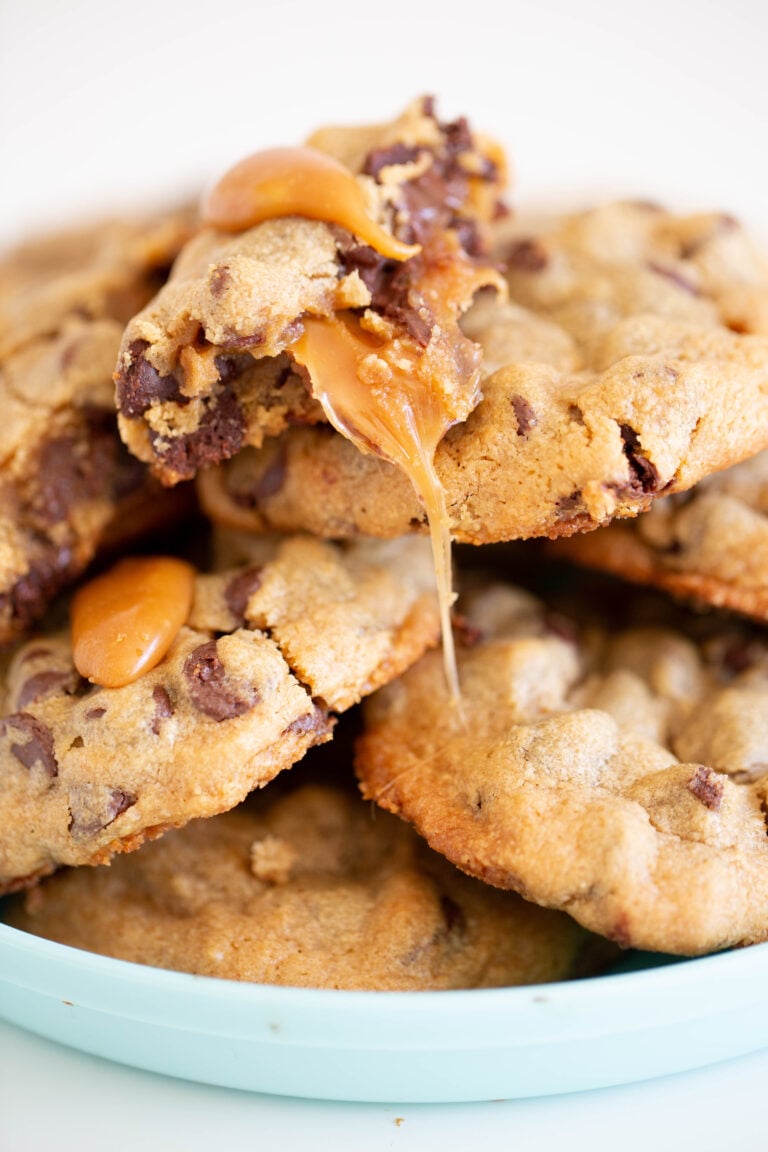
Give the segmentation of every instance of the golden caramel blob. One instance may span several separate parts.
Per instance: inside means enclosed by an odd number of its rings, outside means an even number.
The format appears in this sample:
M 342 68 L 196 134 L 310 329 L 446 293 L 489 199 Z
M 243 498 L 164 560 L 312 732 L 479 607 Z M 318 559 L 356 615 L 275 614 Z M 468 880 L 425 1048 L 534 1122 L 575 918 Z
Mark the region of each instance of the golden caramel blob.
M 304 148 L 277 148 L 256 153 L 237 164 L 225 174 L 204 200 L 201 210 L 203 222 L 218 229 L 235 232 L 244 231 L 267 219 L 295 215 L 341 225 L 385 257 L 400 261 L 409 259 L 420 251 L 419 246 L 403 244 L 376 223 L 368 214 L 364 191 L 353 173 L 332 157 L 314 149 Z
M 189 615 L 193 598 L 195 569 L 185 562 L 171 557 L 126 558 L 81 588 L 73 599 L 71 610 L 72 647 L 75 666 L 83 677 L 103 687 L 120 687 L 131 683 L 157 665 L 167 652 Z

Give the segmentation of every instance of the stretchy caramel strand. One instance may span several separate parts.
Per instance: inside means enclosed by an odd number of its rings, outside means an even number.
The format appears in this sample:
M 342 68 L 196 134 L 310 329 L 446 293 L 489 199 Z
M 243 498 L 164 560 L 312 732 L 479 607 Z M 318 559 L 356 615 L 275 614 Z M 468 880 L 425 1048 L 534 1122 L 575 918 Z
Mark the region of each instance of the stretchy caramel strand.
M 195 570 L 187 562 L 171 557 L 149 557 L 145 558 L 126 558 L 79 590 L 73 600 L 71 614 L 73 660 L 77 671 L 85 678 L 103 687 L 117 688 L 130 684 L 159 664 L 168 651 L 189 615 L 193 597 Z

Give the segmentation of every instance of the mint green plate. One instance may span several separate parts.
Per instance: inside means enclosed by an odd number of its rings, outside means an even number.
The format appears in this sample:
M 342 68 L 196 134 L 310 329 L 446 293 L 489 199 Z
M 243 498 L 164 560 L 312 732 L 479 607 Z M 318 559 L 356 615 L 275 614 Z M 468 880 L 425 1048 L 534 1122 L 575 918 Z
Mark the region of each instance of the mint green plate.
M 768 1047 L 768 944 L 691 961 L 631 953 L 613 973 L 580 981 L 496 990 L 423 993 L 341 992 L 252 985 L 171 972 L 113 960 L 46 941 L 0 924 L 0 1017 L 60 1043 L 125 1064 L 199 1082 L 275 1094 L 339 1100 L 410 1102 L 468 1101 L 556 1094 L 631 1082 L 695 1068 Z

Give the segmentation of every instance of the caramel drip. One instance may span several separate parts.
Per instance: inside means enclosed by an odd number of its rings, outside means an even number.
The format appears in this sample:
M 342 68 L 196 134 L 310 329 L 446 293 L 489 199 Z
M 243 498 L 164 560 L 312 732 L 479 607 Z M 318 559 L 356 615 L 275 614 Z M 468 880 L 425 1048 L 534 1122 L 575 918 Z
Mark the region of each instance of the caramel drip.
M 126 558 L 81 588 L 73 599 L 71 610 L 72 647 L 75 666 L 82 676 L 101 686 L 113 688 L 130 684 L 157 665 L 165 655 L 188 617 L 193 599 L 195 570 L 186 562 L 170 557 Z
M 204 223 L 225 231 L 244 231 L 267 219 L 295 215 L 341 225 L 383 256 L 399 261 L 407 260 L 420 251 L 419 246 L 402 243 L 376 223 L 369 215 L 363 187 L 352 173 L 337 160 L 315 149 L 304 148 L 278 148 L 259 152 L 243 160 L 226 173 L 204 200 L 201 211 Z
M 499 282 L 494 271 L 476 267 L 462 256 L 453 240 L 445 237 L 431 245 L 419 261 L 418 294 L 432 325 L 428 344 L 422 347 L 371 312 L 359 319 L 348 313 L 329 318 L 305 317 L 303 335 L 289 347 L 294 359 L 307 370 L 313 391 L 333 426 L 363 451 L 377 453 L 403 469 L 423 503 L 428 520 L 439 596 L 445 670 L 451 695 L 458 700 L 459 690 L 450 614 L 454 597 L 452 589 L 450 524 L 444 491 L 434 469 L 436 448 L 451 425 L 466 418 L 479 399 L 480 350 L 463 336 L 456 321 L 460 307 L 480 286 Z

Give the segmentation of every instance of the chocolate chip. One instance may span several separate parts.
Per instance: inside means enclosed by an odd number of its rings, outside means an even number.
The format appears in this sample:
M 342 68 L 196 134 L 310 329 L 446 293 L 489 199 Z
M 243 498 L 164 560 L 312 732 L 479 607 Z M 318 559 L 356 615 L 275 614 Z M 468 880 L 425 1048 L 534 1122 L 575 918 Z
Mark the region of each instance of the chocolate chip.
M 528 238 L 515 241 L 506 252 L 505 261 L 506 266 L 517 271 L 528 273 L 536 273 L 544 270 L 550 261 L 547 251 L 537 239 Z
M 575 489 L 570 494 L 558 498 L 556 505 L 558 514 L 567 514 L 576 511 L 583 511 L 583 499 L 581 489 Z
M 567 413 L 569 418 L 572 422 L 581 426 L 585 426 L 585 422 L 583 413 L 579 406 L 575 404 L 571 404 L 568 408 Z
M 699 288 L 689 280 L 677 269 L 648 260 L 647 267 L 654 273 L 665 278 L 690 295 L 695 296 L 701 295 Z
M 181 404 L 188 404 L 188 399 L 182 395 L 177 378 L 172 375 L 163 376 L 144 358 L 144 353 L 149 346 L 148 341 L 136 340 L 131 343 L 128 350 L 130 363 L 126 366 L 123 362 L 116 373 L 117 400 L 118 408 L 125 415 L 131 418 L 139 418 L 151 405 L 169 401 Z
M 362 170 L 363 174 L 370 176 L 377 180 L 382 169 L 392 165 L 402 165 L 412 162 L 418 158 L 420 151 L 419 147 L 405 145 L 401 141 L 389 147 L 375 149 L 368 153 L 365 159 Z
M 285 733 L 295 733 L 299 734 L 309 732 L 323 735 L 331 731 L 335 725 L 336 721 L 334 717 L 330 717 L 327 706 L 319 697 L 312 701 L 314 706 L 312 712 L 299 717 L 286 727 Z
M 166 689 L 161 685 L 157 685 L 153 688 L 152 697 L 155 707 L 155 712 L 150 726 L 152 731 L 156 735 L 159 733 L 161 720 L 171 717 L 174 713 L 173 706 L 169 695 Z
M 281 445 L 273 459 L 260 475 L 257 480 L 254 491 L 255 501 L 255 506 L 264 500 L 280 491 L 284 484 L 287 474 L 287 454 L 285 446 Z
M 721 806 L 724 789 L 723 781 L 708 767 L 700 765 L 687 785 L 689 791 L 706 807 L 712 811 L 718 812 Z
M 229 354 L 216 356 L 214 363 L 219 375 L 220 384 L 227 385 L 238 379 L 249 369 L 253 367 L 254 361 L 252 357 L 246 354 L 234 355 Z
M 515 395 L 511 397 L 511 401 L 517 421 L 517 436 L 526 437 L 531 429 L 537 425 L 538 419 L 534 410 L 530 403 L 523 397 L 519 395 Z
M 70 820 L 68 830 L 73 838 L 79 840 L 88 838 L 104 830 L 121 814 L 137 803 L 137 796 L 120 788 L 93 784 L 72 785 L 69 791 Z
M 620 429 L 624 453 L 629 463 L 630 475 L 630 490 L 645 494 L 655 493 L 659 487 L 659 474 L 654 464 L 638 451 L 640 446 L 638 434 L 629 425 L 623 424 Z
M 10 728 L 28 738 L 25 744 L 11 743 L 10 752 L 26 768 L 31 769 L 35 764 L 39 764 L 48 776 L 54 779 L 58 774 L 58 766 L 54 750 L 53 732 L 44 723 L 28 712 L 20 711 L 5 718 L 0 724 L 0 730 L 5 736 Z
M 237 621 L 242 623 L 245 618 L 245 612 L 250 595 L 257 590 L 261 582 L 261 567 L 251 567 L 239 573 L 230 579 L 224 591 L 225 600 L 233 616 Z
M 218 722 L 239 716 L 253 708 L 259 700 L 258 692 L 249 684 L 239 681 L 240 696 L 229 680 L 223 663 L 218 653 L 216 640 L 211 640 L 192 651 L 185 660 L 184 673 L 187 680 L 192 703 L 203 713 Z
M 225 291 L 232 279 L 230 268 L 226 265 L 216 265 L 211 273 L 209 280 L 209 289 L 213 298 L 218 298 Z
M 91 721 L 99 719 L 106 714 L 106 708 L 102 707 L 97 707 L 87 710 L 84 715 L 86 720 Z
M 74 695 L 80 686 L 80 678 L 74 669 L 64 671 L 47 670 L 37 673 L 27 679 L 22 685 L 15 703 L 18 710 L 23 712 L 29 705 L 42 698 L 60 690 L 63 694 Z

